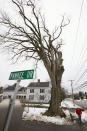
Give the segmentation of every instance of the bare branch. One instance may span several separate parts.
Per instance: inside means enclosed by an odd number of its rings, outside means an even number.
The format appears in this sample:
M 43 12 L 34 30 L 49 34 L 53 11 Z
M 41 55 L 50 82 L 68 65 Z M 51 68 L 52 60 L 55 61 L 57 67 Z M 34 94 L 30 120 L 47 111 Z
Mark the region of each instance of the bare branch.
M 67 26 L 70 22 L 69 18 L 67 23 L 64 23 L 64 16 L 63 16 L 60 27 L 60 32 L 59 32 L 57 37 L 53 38 L 52 42 L 59 38 L 62 32 L 63 27 Z M 54 31 L 53 35 L 54 37 L 54 35 L 58 30 L 58 28 Z

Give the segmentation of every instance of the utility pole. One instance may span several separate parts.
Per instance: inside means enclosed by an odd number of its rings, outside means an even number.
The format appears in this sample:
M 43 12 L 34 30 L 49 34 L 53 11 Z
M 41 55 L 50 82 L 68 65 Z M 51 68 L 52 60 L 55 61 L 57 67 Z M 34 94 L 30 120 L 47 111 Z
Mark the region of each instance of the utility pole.
M 68 80 L 71 82 L 71 86 L 72 94 L 73 103 L 74 103 L 74 99 L 73 88 L 73 81 L 75 80 Z

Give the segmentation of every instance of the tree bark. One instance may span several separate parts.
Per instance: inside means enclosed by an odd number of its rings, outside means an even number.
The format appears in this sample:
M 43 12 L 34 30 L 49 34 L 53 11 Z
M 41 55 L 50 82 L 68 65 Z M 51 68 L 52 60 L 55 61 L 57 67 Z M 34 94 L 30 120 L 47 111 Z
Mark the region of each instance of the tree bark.
M 48 110 L 49 114 L 54 115 L 58 115 L 62 117 L 66 116 L 65 115 L 60 106 L 61 106 L 61 98 L 60 94 L 61 96 L 60 90 L 61 92 L 60 88 L 61 90 L 61 80 L 58 80 L 58 81 L 57 85 L 54 80 L 51 80 L 52 83 L 51 96 L 50 106 Z

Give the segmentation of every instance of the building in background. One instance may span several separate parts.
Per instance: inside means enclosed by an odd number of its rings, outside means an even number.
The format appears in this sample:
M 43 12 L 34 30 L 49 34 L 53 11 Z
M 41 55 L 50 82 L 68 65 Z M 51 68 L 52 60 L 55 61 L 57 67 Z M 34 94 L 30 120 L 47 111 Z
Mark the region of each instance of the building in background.
M 27 88 L 26 87 L 23 87 L 18 91 L 17 95 L 17 99 L 26 100 Z
M 3 98 L 13 98 L 14 93 L 16 85 L 15 83 L 14 85 L 8 86 L 8 87 L 4 89 L 3 96 Z
M 13 85 L 9 86 L 5 89 L 4 90 L 3 94 L 3 98 L 13 98 L 14 92 L 16 87 L 16 83 Z M 15 98 L 20 99 L 26 99 L 26 96 L 27 88 L 23 87 L 21 87 L 17 94 L 17 97 Z
M 40 82 L 40 78 L 38 81 L 39 82 L 32 82 L 26 87 L 21 87 L 17 94 L 17 97 L 15 98 L 25 101 L 30 102 L 34 103 L 32 102 L 37 103 L 48 103 L 50 101 L 51 97 L 51 86 L 50 82 Z M 14 93 L 16 85 L 16 82 L 14 85 L 8 86 L 5 90 L 4 88 L 3 94 L 3 98 L 13 98 Z
M 26 100 L 30 102 L 41 103 L 48 103 L 50 101 L 51 97 L 51 86 L 50 82 L 40 82 L 40 78 L 38 81 L 39 82 L 32 82 L 28 85 L 27 90 Z

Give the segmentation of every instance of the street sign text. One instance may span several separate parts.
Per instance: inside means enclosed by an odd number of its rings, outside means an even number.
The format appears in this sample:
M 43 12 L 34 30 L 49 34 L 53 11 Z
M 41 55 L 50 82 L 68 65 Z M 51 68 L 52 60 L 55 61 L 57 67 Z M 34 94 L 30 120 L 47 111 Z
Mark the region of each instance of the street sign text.
M 25 70 L 23 71 L 11 72 L 9 79 L 10 80 L 24 79 L 33 79 L 34 71 L 35 70 Z

